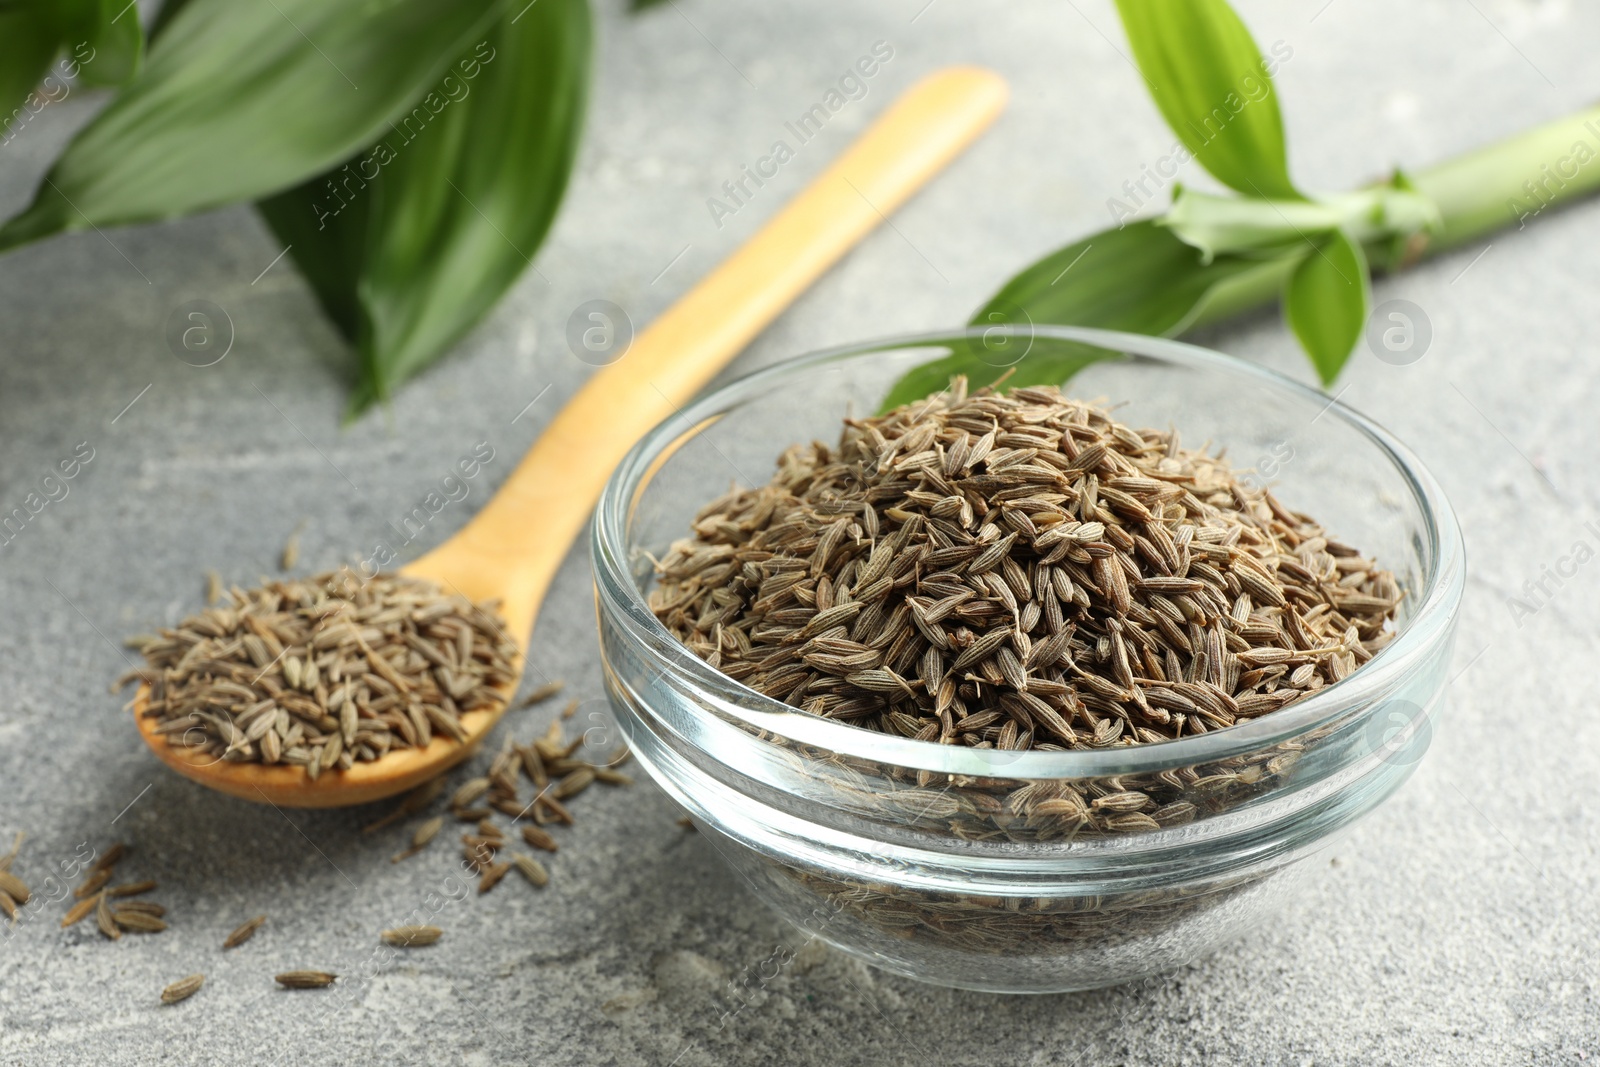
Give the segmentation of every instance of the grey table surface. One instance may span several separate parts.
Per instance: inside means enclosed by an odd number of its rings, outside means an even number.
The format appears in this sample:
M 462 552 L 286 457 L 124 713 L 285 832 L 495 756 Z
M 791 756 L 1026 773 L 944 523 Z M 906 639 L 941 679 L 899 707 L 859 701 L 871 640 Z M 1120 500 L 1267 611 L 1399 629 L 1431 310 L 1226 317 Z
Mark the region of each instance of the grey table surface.
M 1600 771 L 1600 724 L 1592 687 L 1570 683 L 1596 656 L 1595 572 L 1581 567 L 1532 618 L 1514 618 L 1506 600 L 1584 539 L 1596 492 L 1593 332 L 1600 204 L 1583 205 L 1377 283 L 1378 299 L 1409 298 L 1432 320 L 1432 348 L 1405 368 L 1359 353 L 1342 381 L 1343 399 L 1392 428 L 1433 467 L 1460 512 L 1472 563 L 1453 682 L 1430 755 L 1404 789 L 1342 842 L 1280 920 L 1162 982 L 1071 996 L 1008 998 L 920 986 L 813 945 L 770 982 L 749 978 L 793 933 L 749 895 L 652 783 L 587 797 L 543 894 L 516 886 L 449 906 L 441 945 L 393 960 L 374 957 L 375 932 L 427 899 L 452 867 L 449 847 L 391 866 L 402 832 L 359 834 L 375 811 L 288 812 L 218 797 L 167 773 L 138 742 L 106 683 L 125 668 L 121 636 L 172 622 L 199 603 L 204 568 L 244 585 L 275 571 L 281 546 L 303 521 L 301 573 L 351 562 L 481 440 L 496 452 L 468 501 L 443 513 L 406 554 L 440 541 L 483 499 L 590 369 L 567 350 L 564 324 L 580 302 L 606 297 L 645 323 L 747 235 L 907 84 L 945 63 L 983 63 L 1010 79 L 1014 100 L 988 138 L 806 294 L 749 349 L 735 372 L 829 344 L 956 323 L 1021 264 L 1108 221 L 1106 201 L 1172 142 L 1140 85 L 1109 2 L 969 4 L 932 0 L 766 4 L 679 0 L 632 19 L 605 0 L 591 120 L 571 195 L 538 262 L 480 330 L 383 414 L 338 427 L 349 359 L 288 261 L 248 209 L 56 240 L 0 258 L 0 504 L 9 512 L 83 441 L 94 459 L 0 554 L 0 834 L 30 832 L 17 872 L 37 880 L 81 849 L 133 844 L 125 873 L 158 879 L 174 928 L 159 937 L 103 942 L 87 924 L 63 932 L 52 904 L 0 938 L 0 1063 L 1191 1064 L 1558 1064 L 1600 1056 L 1594 901 L 1600 890 L 1600 807 L 1587 787 Z M 1240 4 L 1259 41 L 1293 48 L 1278 77 L 1296 175 L 1310 188 L 1348 187 L 1399 161 L 1424 164 L 1582 106 L 1596 96 L 1600 9 L 1566 0 L 1299 0 Z M 532 652 L 532 678 L 563 677 L 588 713 L 603 715 L 587 556 L 574 552 L 553 587 Z M 705 203 L 878 40 L 894 58 L 751 202 L 718 227 Z M 104 99 L 77 90 L 0 147 L 0 210 L 20 208 L 57 151 Z M 228 358 L 206 369 L 180 363 L 163 339 L 170 310 L 196 298 L 224 307 L 236 332 Z M 1213 346 L 1309 377 L 1276 313 L 1264 313 L 1204 337 Z M 271 973 L 320 966 L 351 975 L 338 997 L 278 993 Z M 155 1006 L 160 987 L 196 970 L 211 976 L 203 994 L 176 1011 Z M 253 944 L 225 956 L 217 946 L 237 921 L 263 910 L 272 918 Z M 522 736 L 555 714 L 549 705 L 511 716 Z

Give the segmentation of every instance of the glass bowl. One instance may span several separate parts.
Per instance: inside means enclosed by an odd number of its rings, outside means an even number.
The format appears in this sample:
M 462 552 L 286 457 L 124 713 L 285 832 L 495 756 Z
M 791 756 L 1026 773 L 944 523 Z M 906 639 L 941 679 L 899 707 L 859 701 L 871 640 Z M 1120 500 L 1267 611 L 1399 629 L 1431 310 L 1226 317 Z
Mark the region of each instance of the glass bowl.
M 608 696 L 641 764 L 688 813 L 753 891 L 804 932 L 889 971 L 941 985 L 1000 992 L 1065 992 L 1116 984 L 1181 966 L 1235 938 L 1250 936 L 1315 866 L 1304 861 L 1398 789 L 1423 754 L 1445 680 L 1464 582 L 1464 550 L 1457 522 L 1437 483 L 1410 451 L 1369 420 L 1313 389 L 1247 362 L 1173 341 L 1096 330 L 1040 327 L 1029 333 L 958 331 L 839 348 L 787 361 L 706 394 L 647 435 L 615 471 L 599 504 L 591 533 L 600 633 Z M 781 450 L 794 442 L 836 440 L 843 416 L 871 414 L 903 373 L 954 352 L 1047 372 L 1073 396 L 1116 403 L 1119 420 L 1137 427 L 1177 427 L 1186 442 L 1226 448 L 1235 465 L 1394 573 L 1404 593 L 1394 639 L 1350 676 L 1275 712 L 1214 732 L 1162 743 L 1059 752 L 980 749 L 903 738 L 806 714 L 735 682 L 692 654 L 657 621 L 647 603 L 654 561 L 689 530 L 695 511 L 730 487 L 765 483 Z M 1132 790 L 1147 795 L 1143 819 L 1117 819 L 1096 800 Z

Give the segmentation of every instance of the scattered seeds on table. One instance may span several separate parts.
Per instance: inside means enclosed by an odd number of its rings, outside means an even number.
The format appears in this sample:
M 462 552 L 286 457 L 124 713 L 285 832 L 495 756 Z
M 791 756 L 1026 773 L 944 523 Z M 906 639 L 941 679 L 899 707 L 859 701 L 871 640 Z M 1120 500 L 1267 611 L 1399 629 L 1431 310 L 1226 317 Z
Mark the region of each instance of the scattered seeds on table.
M 97 897 L 96 914 L 97 926 L 102 935 L 112 940 L 120 940 L 122 933 L 115 919 L 108 902 L 109 898 L 103 893 Z
M 561 711 L 560 716 L 562 720 L 569 720 L 574 716 L 580 705 L 579 699 L 572 699 L 568 703 Z
M 511 862 L 491 862 L 484 869 L 479 885 L 479 894 L 485 893 L 492 889 L 501 881 L 512 866 Z
M 584 739 L 566 737 L 558 716 L 538 739 L 522 745 L 507 736 L 485 772 L 463 780 L 448 795 L 448 812 L 429 817 L 416 828 L 410 846 L 391 858 L 398 863 L 430 845 L 450 817 L 474 825 L 461 836 L 464 865 L 480 876 L 479 891 L 486 894 L 514 867 L 535 886 L 548 883 L 549 872 L 532 857 L 498 856 L 507 847 L 509 830 L 495 820 L 495 812 L 510 818 L 513 827 L 520 826 L 523 839 L 530 847 L 554 853 L 559 849 L 556 839 L 539 824 L 555 821 L 570 825 L 574 816 L 560 798 L 572 798 L 596 780 L 615 785 L 632 785 L 632 779 L 611 769 L 631 757 L 626 745 L 618 747 L 609 757 L 610 766 L 602 767 L 575 757 Z M 413 792 L 393 811 L 363 830 L 374 830 L 407 815 L 416 813 L 446 791 L 442 776 Z M 531 777 L 539 789 L 532 800 L 523 800 L 519 794 L 522 775 Z M 557 772 L 553 782 L 546 766 Z
M 503 739 L 502 747 L 492 762 L 487 774 L 492 790 L 514 795 L 516 791 L 516 776 L 520 768 L 520 756 L 515 749 L 514 741 L 509 735 Z
M 90 870 L 96 871 L 111 869 L 126 856 L 128 850 L 126 845 L 122 842 L 116 842 L 101 855 Z
M 439 927 L 428 925 L 408 925 L 382 931 L 381 937 L 384 942 L 394 947 L 420 947 L 435 944 L 443 934 Z
M 250 940 L 267 919 L 267 915 L 263 914 L 249 919 L 230 933 L 223 943 L 223 950 L 235 948 Z
M 31 897 L 31 892 L 28 886 L 19 878 L 8 870 L 0 870 L 0 893 L 4 893 L 18 904 L 27 904 Z
M 196 993 L 204 985 L 205 975 L 197 973 L 172 983 L 163 989 L 160 996 L 161 1003 L 165 1005 L 175 1004 L 188 998 Z
M 294 989 L 307 989 L 324 988 L 332 984 L 338 976 L 328 972 L 312 970 L 297 970 L 281 973 L 275 976 L 275 981 L 285 988 Z
M 125 843 L 117 842 L 100 855 L 94 864 L 87 869 L 86 877 L 74 891 L 75 902 L 64 915 L 60 923 L 62 929 L 72 927 L 94 913 L 99 933 L 113 940 L 120 939 L 122 932 L 157 933 L 168 928 L 162 920 L 167 910 L 158 903 L 128 899 L 157 888 L 156 881 L 148 880 L 108 886 L 117 865 L 128 853 Z
M 519 709 L 524 709 L 538 704 L 559 694 L 565 688 L 565 681 L 557 680 L 542 685 L 533 690 L 519 705 Z
M 124 931 L 144 933 L 157 933 L 168 929 L 167 925 L 163 920 L 140 909 L 124 907 L 111 908 L 112 920 Z
M 572 825 L 574 820 L 569 809 L 558 800 L 547 790 L 536 797 L 534 803 L 538 810 L 549 812 L 550 816 L 567 825 Z
M 173 746 L 232 762 L 273 762 L 303 767 L 309 778 L 371 760 L 398 749 L 426 747 L 437 733 L 464 741 L 463 714 L 500 706 L 516 679 L 520 654 L 490 604 L 476 605 L 425 580 L 386 573 L 366 580 L 349 569 L 309 578 L 270 582 L 249 592 L 233 591 L 228 603 L 206 608 L 139 647 L 148 665 L 124 677 L 150 686 L 143 712 Z
M 554 854 L 559 850 L 559 846 L 555 838 L 542 828 L 535 825 L 528 824 L 523 826 L 522 835 L 525 841 L 531 846 Z
M 114 873 L 108 869 L 103 869 L 92 872 L 74 891 L 74 898 L 81 900 L 93 896 L 106 886 Z
M 114 914 L 118 911 L 124 911 L 136 912 L 158 918 L 165 917 L 166 909 L 161 905 L 153 902 L 143 901 L 127 901 L 113 909 Z
M 495 854 L 502 841 L 498 839 L 488 839 L 475 834 L 468 834 L 461 837 L 464 845 L 463 856 L 469 866 L 474 870 L 481 873 L 489 868 L 493 864 Z
M 543 865 L 531 857 L 520 853 L 514 853 L 511 862 L 529 883 L 536 887 L 542 888 L 549 883 L 549 873 Z
M 521 756 L 522 770 L 535 787 L 541 789 L 548 784 L 549 779 L 547 770 L 542 756 L 535 745 L 529 744 L 516 746 Z
M 589 767 L 582 767 L 566 775 L 554 788 L 551 792 L 556 799 L 566 799 L 576 795 L 588 787 L 596 779 L 595 771 Z
M 457 809 L 469 808 L 489 791 L 491 783 L 487 777 L 475 777 L 462 784 L 452 796 L 450 803 L 451 807 Z
M 213 606 L 220 602 L 224 588 L 222 579 L 219 573 L 213 569 L 208 569 L 205 573 L 205 591 L 204 595 L 206 606 Z
M 7 894 L 0 891 L 0 912 L 4 912 L 7 918 L 15 922 L 17 918 L 17 903 Z
M 413 835 L 411 843 L 409 847 L 391 858 L 391 863 L 398 863 L 405 859 L 422 851 L 438 833 L 444 824 L 444 816 L 436 816 L 427 820 L 419 826 Z
M 74 925 L 96 911 L 100 904 L 105 894 L 97 894 L 91 897 L 80 900 L 71 907 L 60 923 L 61 928 L 67 928 Z
M 491 807 L 495 810 L 514 819 L 519 819 L 526 814 L 527 806 L 515 798 L 504 796 L 491 799 Z

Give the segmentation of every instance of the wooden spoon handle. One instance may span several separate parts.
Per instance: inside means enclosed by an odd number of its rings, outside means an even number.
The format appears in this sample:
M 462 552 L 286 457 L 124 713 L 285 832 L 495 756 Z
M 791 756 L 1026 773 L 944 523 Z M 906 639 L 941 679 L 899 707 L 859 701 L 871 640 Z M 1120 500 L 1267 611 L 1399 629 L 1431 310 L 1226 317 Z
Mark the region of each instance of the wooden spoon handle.
M 457 583 L 503 590 L 503 609 L 517 639 L 525 640 L 544 592 L 612 472 L 637 438 L 691 398 L 809 285 L 977 137 L 1001 111 L 1009 92 L 1000 76 L 978 68 L 953 68 L 934 73 L 908 90 L 832 164 L 741 247 L 643 331 L 619 360 L 598 370 L 550 424 L 493 499 L 452 541 L 406 569 L 422 573 L 450 573 L 487 568 L 494 580 Z

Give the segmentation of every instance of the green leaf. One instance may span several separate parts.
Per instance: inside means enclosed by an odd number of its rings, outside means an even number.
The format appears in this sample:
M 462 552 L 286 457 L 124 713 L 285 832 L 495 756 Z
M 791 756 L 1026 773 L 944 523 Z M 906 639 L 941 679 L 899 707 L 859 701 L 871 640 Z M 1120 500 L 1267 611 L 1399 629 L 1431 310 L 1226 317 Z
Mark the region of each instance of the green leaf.
M 305 179 L 370 144 L 439 78 L 450 59 L 482 35 L 499 12 L 500 0 L 275 0 L 261 4 L 219 0 L 190 0 L 164 29 L 137 78 L 73 140 L 51 171 L 31 206 L 0 230 L 0 250 L 64 230 L 156 220 L 268 195 Z
M 351 402 L 355 413 L 425 367 L 473 326 L 531 264 L 561 202 L 577 151 L 586 105 L 592 31 L 586 0 L 543 0 L 526 9 L 516 23 L 504 22 L 490 38 L 495 54 L 460 110 L 442 114 L 443 128 L 403 150 L 375 203 L 359 291 L 369 331 L 361 340 L 362 359 L 370 374 Z
M 143 56 L 144 40 L 137 7 L 124 0 L 79 0 L 71 44 L 75 46 L 74 57 L 79 66 L 79 78 L 86 86 L 119 86 L 137 76 Z M 82 44 L 93 50 L 80 56 L 75 47 Z
M 463 56 L 476 70 L 469 78 L 461 65 L 399 128 L 346 165 L 261 204 L 262 213 L 293 254 L 331 316 L 358 346 L 363 374 L 351 401 L 351 414 L 358 413 L 430 364 L 477 322 L 530 265 L 562 198 L 576 153 L 586 97 L 592 32 L 586 0 L 541 0 L 494 27 L 484 49 Z
M 27 99 L 44 78 L 61 44 L 60 30 L 54 14 L 44 8 L 32 5 L 0 8 L 0 134 L 6 133 Z
M 374 197 L 366 194 L 352 199 L 347 207 L 333 215 L 319 204 L 330 196 L 325 184 L 341 175 L 335 171 L 256 204 L 258 210 L 284 245 L 329 318 L 352 346 L 360 341 L 361 315 L 356 292 L 365 250 L 369 209 Z M 358 165 L 363 157 L 358 157 L 346 166 Z
M 992 312 L 1020 306 L 1034 322 L 1089 326 L 1157 335 L 1176 334 L 1199 311 L 1208 291 L 1221 279 L 1251 268 L 1251 261 L 1221 257 L 1209 264 L 1202 264 L 1199 253 L 1150 219 L 1107 230 L 1067 246 L 1034 264 L 1013 278 L 973 317 L 973 324 L 983 324 Z
M 187 6 L 190 0 L 164 0 L 150 24 L 148 34 L 150 41 L 154 42 L 174 20 L 175 16 Z
M 1284 302 L 1287 321 L 1316 368 L 1324 386 L 1334 382 L 1362 334 L 1370 302 L 1368 265 L 1360 244 L 1342 232 L 1335 232 L 1317 245 L 1315 251 L 1302 260 L 1286 284 Z
M 1117 5 L 1141 72 L 1161 113 L 1188 150 L 1218 180 L 1244 194 L 1264 198 L 1301 199 L 1289 177 L 1282 120 L 1271 76 L 1276 65 L 1265 60 L 1244 25 L 1225 0 L 1117 0 Z
M 949 356 L 911 371 L 893 387 L 884 405 L 889 408 L 944 388 L 953 374 L 965 374 L 973 388 L 991 384 L 1009 369 L 1008 385 L 1060 383 L 1083 366 L 1109 354 L 1102 349 L 1057 342 L 1016 362 L 1014 354 L 1024 346 L 1033 325 L 1056 324 L 1093 327 L 1156 335 L 1173 335 L 1185 329 L 1229 283 L 1258 271 L 1283 269 L 1278 264 L 1240 257 L 1220 257 L 1203 264 L 1199 253 L 1151 219 L 1096 234 L 1059 250 L 1018 274 L 973 317 L 971 324 L 988 328 L 986 342 L 952 350 Z

